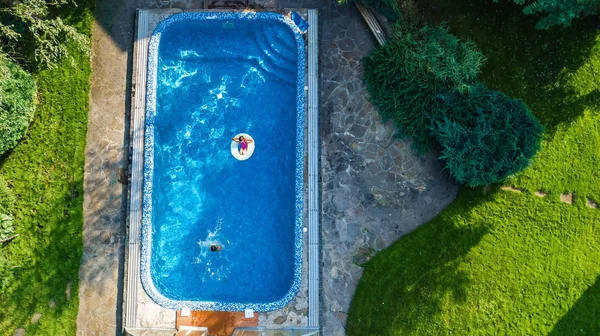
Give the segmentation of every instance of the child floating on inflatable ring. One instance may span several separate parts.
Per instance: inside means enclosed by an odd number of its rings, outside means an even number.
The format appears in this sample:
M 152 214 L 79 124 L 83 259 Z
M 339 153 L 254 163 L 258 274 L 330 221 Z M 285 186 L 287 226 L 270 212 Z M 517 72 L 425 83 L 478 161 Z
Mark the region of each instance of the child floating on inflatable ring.
M 247 139 L 243 136 L 239 136 L 238 138 L 232 138 L 233 141 L 238 143 L 240 144 L 240 148 L 239 151 L 240 155 L 245 155 L 248 149 L 248 144 L 252 143 L 254 141 L 251 139 Z

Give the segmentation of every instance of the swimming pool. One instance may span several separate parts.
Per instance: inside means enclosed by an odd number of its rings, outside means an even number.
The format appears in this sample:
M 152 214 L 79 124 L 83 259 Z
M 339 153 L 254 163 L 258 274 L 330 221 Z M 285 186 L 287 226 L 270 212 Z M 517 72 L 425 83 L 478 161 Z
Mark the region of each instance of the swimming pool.
M 162 22 L 152 35 L 149 46 L 144 161 L 144 181 L 142 218 L 141 279 L 145 290 L 152 299 L 164 307 L 175 309 L 183 307 L 205 310 L 239 311 L 248 308 L 263 312 L 281 308 L 295 295 L 301 281 L 302 231 L 304 184 L 304 41 L 298 29 L 288 18 L 276 13 L 235 13 L 193 12 L 173 15 Z M 232 137 L 240 133 L 251 135 L 255 146 L 251 157 L 241 161 L 232 155 Z M 223 246 L 220 251 L 210 252 L 211 245 Z

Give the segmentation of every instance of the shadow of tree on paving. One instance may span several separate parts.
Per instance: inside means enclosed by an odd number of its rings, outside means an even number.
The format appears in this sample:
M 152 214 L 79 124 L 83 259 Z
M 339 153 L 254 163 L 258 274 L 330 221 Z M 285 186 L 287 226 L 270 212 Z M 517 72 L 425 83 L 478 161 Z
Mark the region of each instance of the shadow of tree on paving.
M 417 333 L 432 323 L 439 323 L 442 308 L 448 301 L 465 302 L 471 281 L 467 273 L 460 269 L 463 259 L 470 250 L 477 245 L 490 229 L 484 225 L 470 226 L 469 205 L 465 205 L 468 209 L 456 207 L 447 210 L 429 223 L 407 235 L 379 254 L 365 265 L 365 271 L 359 284 L 349 312 L 347 335 L 359 335 L 361 331 L 368 330 L 374 335 L 384 335 Z M 465 193 L 461 193 L 456 202 L 465 201 Z M 462 219 L 460 223 L 455 220 L 458 216 Z M 398 314 L 398 312 L 409 312 L 406 314 Z M 489 193 L 485 198 L 492 197 Z
M 578 74 L 578 70 L 586 66 L 594 66 L 591 61 L 598 62 L 597 36 L 598 31 L 594 23 L 586 18 L 576 20 L 570 28 L 557 27 L 544 31 L 535 29 L 535 25 L 539 18 L 535 16 L 527 16 L 522 13 L 522 8 L 511 1 L 502 1 L 498 3 L 487 1 L 453 0 L 429 0 L 422 3 L 420 9 L 424 17 L 431 23 L 438 24 L 445 20 L 453 33 L 464 39 L 472 40 L 487 58 L 479 78 L 492 89 L 502 91 L 510 96 L 524 100 L 546 128 L 549 135 L 553 135 L 558 125 L 570 122 L 579 117 L 588 106 L 597 106 L 600 102 L 600 93 L 596 79 L 591 71 L 583 71 Z
M 127 182 L 131 96 L 134 33 L 136 8 L 156 8 L 161 1 L 147 0 L 122 0 L 118 1 L 96 0 L 94 14 L 93 49 L 90 103 L 88 126 L 84 192 L 86 197 L 84 205 L 83 254 L 79 275 L 80 313 L 77 319 L 79 333 L 112 332 L 119 336 L 123 330 L 123 297 L 124 259 L 128 181 Z
M 551 336 L 584 335 L 600 335 L 600 277 L 597 277 L 595 283 L 588 288 L 582 295 L 571 309 L 560 320 L 549 334 Z
M 165 1 L 157 0 L 121 0 L 117 1 L 111 0 L 96 0 L 96 8 L 95 12 L 96 24 L 103 29 L 105 33 L 111 37 L 115 43 L 122 51 L 131 52 L 133 45 L 135 12 L 137 8 L 144 9 L 167 9 L 171 8 L 186 9 L 200 9 L 204 8 L 204 4 L 203 0 L 169 0 Z
M 84 205 L 83 256 L 79 273 L 80 279 L 80 313 L 78 319 L 78 331 L 85 334 L 97 331 L 110 331 L 112 327 L 117 335 L 122 334 L 122 317 L 125 235 L 126 225 L 126 215 L 127 187 L 125 162 L 121 155 L 109 155 L 110 152 L 119 152 L 120 145 L 113 143 L 104 149 L 96 148 L 97 153 L 90 149 L 87 154 L 86 181 L 84 185 L 85 200 Z M 114 314 L 114 320 L 104 317 L 110 314 Z M 109 133 L 110 129 L 98 134 L 105 135 Z M 125 120 L 126 130 L 129 123 Z M 107 139 L 102 137 L 101 143 Z

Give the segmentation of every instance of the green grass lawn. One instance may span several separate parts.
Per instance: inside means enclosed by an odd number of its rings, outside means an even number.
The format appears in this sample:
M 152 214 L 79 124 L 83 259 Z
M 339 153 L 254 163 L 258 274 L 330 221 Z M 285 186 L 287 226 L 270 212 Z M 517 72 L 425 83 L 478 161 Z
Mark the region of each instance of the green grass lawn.
M 9 181 L 18 198 L 15 220 L 16 232 L 20 235 L 0 251 L 16 266 L 14 270 L 15 279 L 8 289 L 0 294 L 0 335 L 12 335 L 15 328 L 25 328 L 28 335 L 75 335 L 78 306 L 78 273 L 82 252 L 83 196 L 83 173 L 87 125 L 90 64 L 89 56 L 75 52 L 76 67 L 67 61 L 59 63 L 57 67 L 35 74 L 38 85 L 39 101 L 34 120 L 27 135 L 8 157 L 1 164 L 0 173 Z M 66 16 L 67 21 L 90 35 L 93 18 L 89 9 L 81 4 Z M 42 313 L 38 323 L 32 325 L 31 320 L 35 313 Z M 49 306 L 52 300 L 55 307 Z M 71 297 L 67 298 L 68 289 Z
M 524 100 L 546 127 L 547 133 L 540 152 L 531 167 L 506 183 L 524 191 L 520 193 L 501 190 L 496 186 L 485 195 L 483 189 L 463 189 L 457 200 L 438 217 L 400 240 L 367 263 L 349 312 L 347 331 L 349 335 L 401 335 L 405 334 L 516 335 L 600 335 L 600 208 L 592 209 L 585 205 L 588 198 L 600 203 L 600 33 L 594 31 L 585 19 L 570 28 L 541 32 L 534 29 L 536 19 L 520 15 L 520 7 L 477 0 L 431 0 L 424 15 L 435 23 L 445 20 L 456 35 L 473 40 L 488 58 L 481 77 L 488 86 Z M 559 202 L 560 193 L 574 193 L 574 205 Z M 547 195 L 544 199 L 534 195 L 534 191 L 544 191 Z

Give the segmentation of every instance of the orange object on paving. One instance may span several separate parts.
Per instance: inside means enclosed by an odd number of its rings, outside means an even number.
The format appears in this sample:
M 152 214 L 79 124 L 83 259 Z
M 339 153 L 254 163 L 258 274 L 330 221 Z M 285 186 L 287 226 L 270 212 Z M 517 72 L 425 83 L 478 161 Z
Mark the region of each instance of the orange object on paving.
M 227 312 L 205 311 L 192 311 L 189 317 L 181 317 L 181 311 L 177 311 L 176 326 L 178 330 L 182 326 L 189 326 L 208 327 L 208 336 L 231 336 L 235 329 L 241 327 L 258 327 L 258 313 L 254 313 L 254 318 L 245 318 L 244 312 Z

